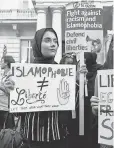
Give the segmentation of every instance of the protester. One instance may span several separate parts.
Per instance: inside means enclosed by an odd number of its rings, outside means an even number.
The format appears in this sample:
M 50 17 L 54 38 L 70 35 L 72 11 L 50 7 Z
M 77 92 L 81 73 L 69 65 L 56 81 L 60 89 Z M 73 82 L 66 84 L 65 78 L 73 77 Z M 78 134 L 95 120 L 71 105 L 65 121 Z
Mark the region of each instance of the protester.
M 68 115 L 65 114 L 59 111 L 41 111 L 43 112 L 38 112 L 26 113 L 26 115 L 23 114 L 22 120 L 23 128 L 24 133 L 28 139 L 32 148 L 40 147 L 43 148 L 65 148 L 67 147 L 66 140 L 68 133 L 67 125 Z M 58 39 L 56 32 L 51 28 L 44 28 L 37 31 L 34 38 L 32 48 L 33 49 L 34 61 L 35 64 L 57 64 L 54 60 L 55 56 L 57 52 L 58 46 L 59 46 Z
M 91 97 L 94 93 L 94 84 L 97 71 L 101 66 L 102 65 L 97 64 L 96 61 L 97 56 L 96 53 L 92 53 L 86 52 L 88 53 L 84 53 L 85 65 L 82 66 L 80 70 L 80 62 L 78 61 L 77 60 L 76 56 L 73 56 L 73 54 L 65 54 L 65 55 L 62 59 L 60 63 L 67 64 L 73 64 L 77 65 L 77 70 L 76 87 L 76 119 L 74 116 L 73 118 L 70 122 L 69 120 L 69 128 L 70 134 L 71 134 L 69 139 L 70 143 L 70 147 L 76 147 L 76 146 L 81 148 L 88 147 L 90 148 L 91 146 L 91 126 L 92 128 L 91 121 L 91 110 L 90 99 Z M 84 82 L 87 83 L 88 89 L 88 97 L 84 97 L 84 119 L 85 117 L 84 124 L 84 136 L 80 136 L 79 133 L 79 76 L 80 72 L 84 73 L 86 74 L 85 78 L 86 76 L 87 81 Z
M 77 105 L 79 93 L 79 74 L 82 73 L 87 74 L 88 71 L 85 64 L 80 67 L 79 65 L 79 61 L 77 61 L 77 58 L 75 53 L 67 53 L 65 54 L 64 55 L 62 59 L 61 58 L 60 64 L 65 64 L 76 65 L 76 83 L 75 81 L 76 85 L 76 92 L 75 96 L 77 97 L 75 99 L 76 103 L 76 107 Z M 76 146 L 75 144 L 77 143 L 73 143 L 73 141 L 77 141 L 79 139 L 73 139 L 75 134 L 72 134 L 76 132 L 77 125 L 75 124 L 76 112 L 74 111 L 71 112 L 72 111 L 69 111 L 70 113 L 71 118 L 70 116 L 68 124 L 69 133 L 68 142 L 68 146 L 69 148 L 72 147 L 72 148 Z
M 0 89 L 2 92 L 0 95 L 0 129 L 3 128 L 4 123 L 7 117 L 7 119 L 5 127 L 8 128 L 12 128 L 14 125 L 14 119 L 12 115 L 12 114 L 9 113 L 8 115 L 9 107 L 9 99 L 10 91 L 13 90 L 14 86 L 14 83 L 11 78 L 11 73 L 10 69 L 11 67 L 11 63 L 15 63 L 15 61 L 12 56 L 4 56 L 1 60 L 1 69 L 5 70 L 4 71 L 4 73 L 1 80 L 0 85 Z
M 114 68 L 113 65 L 113 59 L 114 51 L 113 47 L 114 49 L 113 44 L 114 35 L 113 34 L 112 38 L 109 48 L 106 60 L 102 68 L 103 69 L 113 69 Z M 96 96 L 92 96 L 91 98 L 91 102 L 92 110 L 93 114 L 97 116 L 98 114 L 98 108 L 99 98 L 97 97 L 98 95 L 97 93 Z M 96 77 L 95 91 L 96 92 L 98 92 L 98 88 L 97 81 L 98 81 Z M 111 146 L 101 145 L 102 148 L 113 148 Z M 97 121 L 97 118 L 96 119 Z

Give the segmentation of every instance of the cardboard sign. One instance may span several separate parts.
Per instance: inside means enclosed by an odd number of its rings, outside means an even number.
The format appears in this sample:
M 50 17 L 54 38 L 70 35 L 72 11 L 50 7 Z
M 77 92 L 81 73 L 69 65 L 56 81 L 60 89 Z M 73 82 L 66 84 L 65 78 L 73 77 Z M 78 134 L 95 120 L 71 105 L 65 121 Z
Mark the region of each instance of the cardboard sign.
M 65 65 L 37 64 L 29 64 L 25 63 L 27 64 L 12 64 L 13 80 L 14 78 L 15 84 L 15 88 L 10 94 L 10 112 L 29 112 L 40 111 L 69 110 L 74 110 L 75 108 L 75 93 L 76 71 L 76 67 L 73 65 Z
M 82 51 L 87 52 L 92 52 L 98 48 L 98 60 L 97 58 L 98 63 L 102 63 L 101 61 L 103 54 L 101 54 L 101 52 L 103 53 L 103 47 L 102 49 L 103 41 L 103 8 L 101 4 L 100 3 L 96 3 L 92 1 L 88 2 L 84 1 L 82 2 L 77 2 L 71 3 L 66 6 L 65 19 L 65 51 L 66 53 L 70 53 L 73 52 L 78 54 L 79 53 Z
M 80 60 L 80 66 L 84 64 L 84 52 L 92 52 L 92 50 L 96 50 L 96 47 L 101 46 L 103 38 L 103 27 L 102 25 L 103 21 L 102 17 L 103 11 L 102 6 L 97 5 L 97 4 L 92 1 L 86 2 L 88 1 L 82 1 L 78 2 L 74 2 L 70 3 L 66 6 L 65 19 L 65 52 L 68 53 L 76 53 L 77 60 Z M 79 98 L 79 133 L 80 135 L 84 135 L 84 78 L 84 74 L 80 74 L 80 79 Z M 87 92 L 87 85 L 85 85 L 85 92 Z M 87 96 L 88 94 L 89 93 L 85 93 Z
M 99 104 L 98 117 L 98 143 L 114 146 L 114 118 L 113 120 L 114 112 L 114 106 L 113 108 L 114 102 L 113 90 L 114 88 L 114 70 L 99 70 L 98 73 L 98 95 L 100 100 Z

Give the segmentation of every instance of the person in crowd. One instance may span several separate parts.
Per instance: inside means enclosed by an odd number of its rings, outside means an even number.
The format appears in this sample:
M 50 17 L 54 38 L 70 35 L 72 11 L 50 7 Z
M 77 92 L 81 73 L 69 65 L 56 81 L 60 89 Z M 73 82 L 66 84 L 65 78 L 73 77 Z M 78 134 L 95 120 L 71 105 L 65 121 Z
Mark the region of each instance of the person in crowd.
M 67 148 L 67 144 L 66 139 L 69 133 L 68 132 L 67 124 L 68 120 L 68 115 L 65 114 L 60 111 L 43 111 L 39 112 L 40 111 L 36 112 L 28 113 L 22 115 L 22 128 L 25 135 L 28 139 L 32 148 L 37 148 L 38 146 L 42 148 Z M 45 28 L 38 30 L 35 34 L 32 47 L 33 51 L 34 59 L 33 63 L 36 64 L 57 64 L 54 60 L 56 54 L 58 49 L 59 45 L 57 34 L 54 30 L 53 28 Z
M 101 69 L 114 69 L 113 64 L 113 60 L 114 50 L 114 45 L 113 47 L 114 42 L 113 44 L 114 36 L 113 34 L 112 38 L 109 48 L 107 55 L 106 61 L 105 62 Z M 98 85 L 96 84 L 98 84 L 97 80 L 98 81 L 96 76 L 95 90 L 96 94 L 95 93 L 96 96 L 93 95 L 91 98 L 91 102 L 92 110 L 93 114 L 97 116 L 98 114 L 98 108 L 99 98 L 97 97 L 98 95 Z M 112 146 L 102 145 L 99 147 L 106 148 L 112 148 Z M 97 117 L 96 119 L 96 120 L 98 124 Z M 97 129 L 98 131 L 98 128 Z
M 77 61 L 76 55 L 73 56 L 73 54 L 65 54 L 62 59 L 60 63 L 63 64 L 73 64 L 77 66 L 77 70 L 76 87 L 76 118 L 72 117 L 74 118 L 71 120 L 69 120 L 69 128 L 70 134 L 69 139 L 70 147 L 73 147 L 71 148 L 78 146 L 76 147 L 84 148 L 85 146 L 90 148 L 91 146 L 91 126 L 92 128 L 91 121 L 91 110 L 90 99 L 91 97 L 94 93 L 94 85 L 96 74 L 98 69 L 100 69 L 101 65 L 97 64 L 96 61 L 97 56 L 96 53 L 92 53 L 86 52 L 88 53 L 84 53 L 85 65 L 83 65 L 80 69 L 80 61 Z M 88 91 L 88 97 L 84 97 L 84 114 L 85 118 L 84 123 L 84 136 L 80 136 L 79 133 L 79 75 L 81 72 L 84 73 L 87 81 L 84 82 L 87 83 Z
M 9 107 L 9 99 L 10 91 L 13 90 L 14 86 L 14 83 L 11 78 L 11 73 L 10 69 L 11 67 L 11 63 L 15 63 L 15 61 L 12 56 L 7 56 L 9 55 L 2 57 L 1 62 L 1 69 L 5 70 L 4 71 L 4 73 L 1 79 L 0 86 L 1 93 L 0 96 L 0 129 L 2 129 L 6 119 L 7 118 L 6 124 L 5 126 L 6 128 L 10 128 L 14 127 L 14 120 L 13 115 L 9 113 L 8 115 Z
M 65 53 L 60 62 L 60 64 L 65 64 L 76 65 L 76 83 L 75 81 L 76 86 L 76 90 L 75 97 L 76 95 L 75 99 L 76 103 L 76 107 L 77 109 L 79 98 L 78 98 L 79 96 L 79 77 L 80 73 L 88 74 L 87 73 L 88 71 L 86 67 L 86 64 L 83 64 L 80 68 L 79 63 L 79 61 L 77 61 L 77 58 L 75 53 Z M 69 148 L 72 147 L 72 148 L 77 146 L 74 144 L 77 144 L 72 142 L 76 141 L 78 140 L 74 138 L 74 135 L 77 135 L 73 133 L 76 133 L 77 126 L 75 122 L 75 118 L 77 119 L 76 117 L 77 115 L 74 109 L 74 111 L 73 111 L 69 111 L 69 121 L 67 125 L 68 125 L 69 134 L 68 141 L 68 146 Z M 85 82 L 86 84 L 86 81 Z

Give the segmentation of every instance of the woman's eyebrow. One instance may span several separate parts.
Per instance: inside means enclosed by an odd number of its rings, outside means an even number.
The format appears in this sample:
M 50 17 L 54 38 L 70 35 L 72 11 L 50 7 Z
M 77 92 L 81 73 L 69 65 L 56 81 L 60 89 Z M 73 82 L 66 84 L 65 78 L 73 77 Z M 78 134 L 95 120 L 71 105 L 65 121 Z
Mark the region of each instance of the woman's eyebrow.
M 58 40 L 56 38 L 46 37 L 43 39 L 49 39 Z
M 50 37 L 46 37 L 43 39 L 52 39 Z

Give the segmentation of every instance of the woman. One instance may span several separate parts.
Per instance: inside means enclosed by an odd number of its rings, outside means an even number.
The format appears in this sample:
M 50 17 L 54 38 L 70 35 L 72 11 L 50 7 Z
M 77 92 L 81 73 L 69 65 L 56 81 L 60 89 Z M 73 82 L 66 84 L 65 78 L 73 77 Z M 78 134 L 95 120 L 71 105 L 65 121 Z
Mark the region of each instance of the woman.
M 69 129 L 71 134 L 70 137 L 70 147 L 72 147 L 72 148 L 77 146 L 81 148 L 87 147 L 91 147 L 91 138 L 90 140 L 91 134 L 91 112 L 90 99 L 91 97 L 94 93 L 94 83 L 97 71 L 101 66 L 102 65 L 97 64 L 96 61 L 97 56 L 96 53 L 90 53 L 86 52 L 88 53 L 84 53 L 85 63 L 80 69 L 80 62 L 76 60 L 76 56 L 73 56 L 73 54 L 65 54 L 65 55 L 62 59 L 60 63 L 63 64 L 73 64 L 77 65 L 77 73 L 76 90 L 76 118 L 75 115 L 74 111 L 73 113 L 73 119 L 69 121 Z M 79 90 L 79 75 L 81 72 L 86 74 L 86 78 L 88 82 L 88 84 L 85 80 L 85 83 L 87 83 L 88 89 L 88 97 L 85 97 L 84 100 L 84 112 L 85 118 L 84 125 L 84 136 L 80 136 L 79 133 Z
M 8 112 L 9 108 L 8 109 L 9 103 L 9 99 L 10 91 L 13 90 L 14 86 L 14 83 L 11 78 L 11 73 L 10 69 L 11 67 L 11 63 L 15 63 L 15 61 L 12 56 L 4 56 L 1 60 L 1 69 L 5 70 L 4 71 L 4 73 L 1 80 L 0 85 L 0 89 L 2 92 L 0 95 L 0 129 L 3 128 L 3 125 L 6 119 L 7 113 L 8 115 L 7 124 L 6 123 L 6 128 L 12 128 L 14 125 L 14 120 L 12 114 L 8 114 Z
M 112 38 L 109 48 L 107 56 L 106 61 L 103 66 L 102 69 L 113 69 L 114 68 L 113 65 L 113 57 L 114 53 L 113 44 L 114 35 L 113 34 Z M 91 102 L 92 110 L 93 114 L 97 116 L 98 114 L 98 108 L 99 98 L 97 97 L 98 94 L 95 95 L 97 96 L 93 96 L 92 95 Z M 98 92 L 97 87 L 98 89 L 97 81 L 97 77 L 96 79 L 95 92 L 97 93 Z M 112 146 L 101 145 L 102 148 L 104 147 L 105 148 L 109 148 Z
M 40 147 L 43 148 L 66 148 L 66 143 L 65 139 L 67 136 L 68 135 L 67 124 L 65 120 L 67 119 L 67 115 L 64 119 L 65 119 L 64 122 L 62 117 L 61 119 L 61 112 L 55 111 L 48 111 L 46 112 L 38 112 L 26 113 L 26 115 L 23 114 L 22 120 L 23 122 L 23 129 L 24 133 L 28 139 L 32 148 Z M 44 28 L 37 31 L 34 38 L 32 48 L 33 49 L 34 61 L 35 64 L 57 64 L 54 60 L 55 56 L 57 52 L 58 46 L 59 46 L 58 39 L 56 32 L 51 28 Z M 33 121 L 34 118 L 34 123 Z

